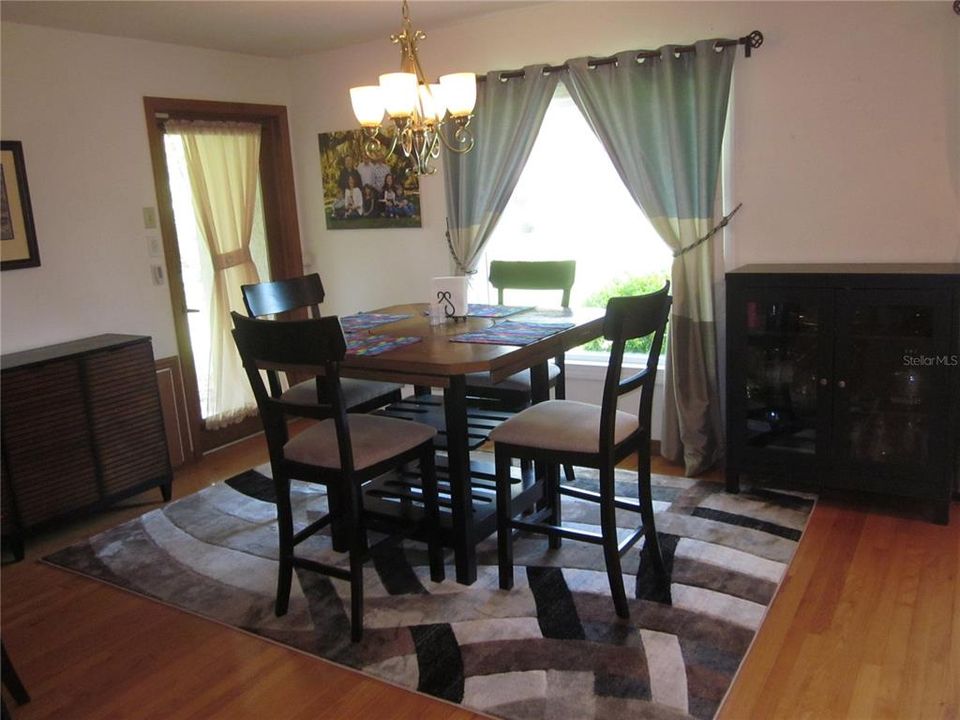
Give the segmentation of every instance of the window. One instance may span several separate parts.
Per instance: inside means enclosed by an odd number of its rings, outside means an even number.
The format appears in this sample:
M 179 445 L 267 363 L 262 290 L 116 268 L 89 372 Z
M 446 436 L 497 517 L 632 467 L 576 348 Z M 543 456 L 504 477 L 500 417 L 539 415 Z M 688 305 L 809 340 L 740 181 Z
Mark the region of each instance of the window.
M 642 293 L 660 288 L 669 276 L 672 254 L 631 197 L 606 152 L 561 82 L 549 107 L 529 159 L 516 188 L 482 255 L 470 292 L 471 302 L 496 303 L 496 292 L 486 281 L 490 260 L 577 260 L 577 275 L 571 296 L 571 305 L 604 307 L 609 296 Z M 510 291 L 504 301 L 510 304 L 548 304 L 541 292 Z M 582 347 L 584 353 L 606 350 L 599 340 Z M 627 350 L 646 351 L 643 346 L 633 346 Z

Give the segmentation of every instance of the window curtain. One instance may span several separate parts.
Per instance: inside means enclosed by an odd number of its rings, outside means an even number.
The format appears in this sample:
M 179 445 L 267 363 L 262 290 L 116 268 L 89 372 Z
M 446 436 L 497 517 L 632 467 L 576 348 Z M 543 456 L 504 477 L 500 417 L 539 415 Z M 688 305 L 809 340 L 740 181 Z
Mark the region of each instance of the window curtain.
M 525 67 L 522 76 L 502 80 L 499 72 L 488 72 L 485 82 L 478 82 L 478 98 L 470 128 L 475 136 L 475 146 L 471 152 L 461 155 L 444 147 L 445 184 L 450 251 L 455 261 L 457 274 L 471 274 L 517 183 L 531 151 L 558 81 L 558 73 L 545 74 L 543 65 Z
M 672 45 L 660 48 L 660 57 L 637 61 L 635 52 L 619 53 L 616 63 L 589 67 L 587 57 L 568 61 L 570 69 L 566 81 L 571 94 L 609 154 L 627 188 L 675 255 L 671 273 L 673 301 L 666 375 L 666 400 L 661 454 L 673 461 L 684 463 L 687 475 L 697 475 L 722 458 L 724 446 L 717 350 L 718 345 L 713 288 L 715 239 L 702 241 L 717 224 L 717 192 L 721 162 L 721 148 L 736 46 L 715 49 L 713 39 L 697 42 L 695 52 L 677 53 Z
M 244 312 L 240 285 L 259 282 L 259 276 L 250 253 L 250 247 L 259 175 L 261 129 L 258 124 L 224 122 L 168 121 L 165 130 L 182 138 L 192 192 L 195 215 L 213 265 L 213 282 L 211 304 L 211 353 L 208 371 L 209 405 L 205 425 L 214 430 L 235 423 L 256 412 L 256 405 L 232 337 L 231 311 Z

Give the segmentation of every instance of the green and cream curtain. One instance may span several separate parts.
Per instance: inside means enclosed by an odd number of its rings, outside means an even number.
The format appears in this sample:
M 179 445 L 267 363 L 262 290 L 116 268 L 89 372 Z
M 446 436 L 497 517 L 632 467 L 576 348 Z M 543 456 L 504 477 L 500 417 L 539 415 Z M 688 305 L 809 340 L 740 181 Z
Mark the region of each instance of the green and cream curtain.
M 696 42 L 695 52 L 677 53 L 672 45 L 661 48 L 659 58 L 637 60 L 637 52 L 619 53 L 617 62 L 590 67 L 588 57 L 569 61 L 570 72 L 565 80 L 574 99 L 607 150 L 624 183 L 673 253 L 672 278 L 673 305 L 666 377 L 666 399 L 662 454 L 673 461 L 684 462 L 688 476 L 700 473 L 722 458 L 724 447 L 718 363 L 717 323 L 713 294 L 714 244 L 721 236 L 702 242 L 717 223 L 717 198 L 721 161 L 721 149 L 736 46 L 716 48 L 713 39 Z
M 459 154 L 444 148 L 445 185 L 450 247 L 458 274 L 472 274 L 483 249 L 514 190 L 531 151 L 558 81 L 558 73 L 545 73 L 542 65 L 525 67 L 522 77 L 501 78 L 498 72 L 488 73 L 485 82 L 479 82 L 477 102 L 470 128 L 475 136 L 475 148 L 467 154 Z
M 249 123 L 172 120 L 165 123 L 165 132 L 181 136 L 183 142 L 196 218 L 213 267 L 213 284 L 211 306 L 210 364 L 208 370 L 208 397 L 206 426 L 213 430 L 235 423 L 256 412 L 257 408 L 232 337 L 231 311 L 244 312 L 241 285 L 259 282 L 259 275 L 250 253 L 250 247 L 258 187 L 261 129 L 258 124 Z

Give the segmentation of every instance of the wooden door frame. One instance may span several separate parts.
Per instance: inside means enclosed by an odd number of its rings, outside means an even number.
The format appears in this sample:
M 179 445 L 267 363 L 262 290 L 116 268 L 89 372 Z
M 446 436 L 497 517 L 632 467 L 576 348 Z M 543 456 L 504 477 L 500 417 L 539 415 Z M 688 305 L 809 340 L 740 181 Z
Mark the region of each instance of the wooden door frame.
M 288 120 L 286 106 L 153 97 L 143 97 L 144 109 L 157 199 L 158 215 L 163 244 L 174 323 L 189 411 L 189 420 L 194 441 L 194 456 L 260 431 L 262 427 L 257 416 L 219 431 L 215 441 L 203 425 L 195 366 L 190 341 L 179 249 L 173 213 L 163 136 L 162 121 L 170 118 L 257 122 L 262 126 L 260 165 L 265 227 L 268 237 L 280 242 L 268 242 L 268 255 L 272 280 L 302 275 L 303 269 Z

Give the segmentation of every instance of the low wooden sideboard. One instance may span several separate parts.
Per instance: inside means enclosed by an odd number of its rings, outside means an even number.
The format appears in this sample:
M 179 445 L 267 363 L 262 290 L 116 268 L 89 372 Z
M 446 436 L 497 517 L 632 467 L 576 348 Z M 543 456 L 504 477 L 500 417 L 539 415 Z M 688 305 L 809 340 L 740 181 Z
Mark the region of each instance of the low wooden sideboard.
M 150 338 L 145 336 L 106 334 L 60 344 L 0 356 L 0 375 L 2 411 L 2 478 L 0 482 L 1 533 L 17 559 L 23 559 L 23 537 L 71 517 L 96 510 L 154 487 L 159 487 L 165 501 L 170 499 L 172 477 Z

